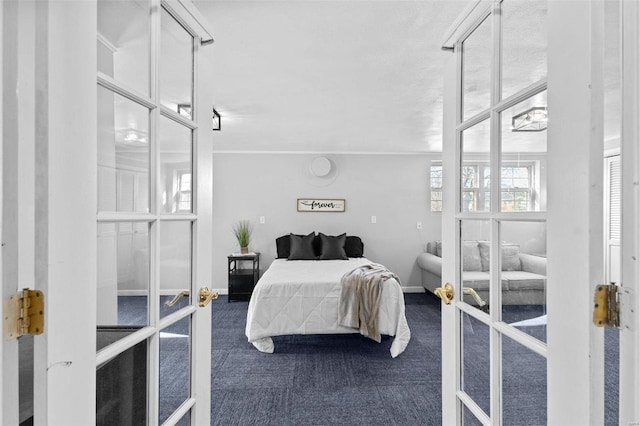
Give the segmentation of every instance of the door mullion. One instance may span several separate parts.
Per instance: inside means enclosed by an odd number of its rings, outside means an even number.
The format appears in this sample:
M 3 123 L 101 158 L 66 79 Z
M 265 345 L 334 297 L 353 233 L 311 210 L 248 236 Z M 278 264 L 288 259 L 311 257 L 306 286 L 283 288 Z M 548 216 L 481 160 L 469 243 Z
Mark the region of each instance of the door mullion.
M 150 122 L 150 180 L 150 190 L 149 197 L 150 213 L 157 218 L 150 228 L 150 255 L 149 264 L 150 268 L 149 295 L 149 324 L 157 330 L 148 341 L 148 375 L 147 379 L 148 393 L 148 424 L 154 425 L 159 423 L 159 368 L 160 360 L 159 349 L 160 343 L 158 329 L 160 318 L 159 300 L 160 238 L 161 224 L 159 220 L 160 204 L 161 199 L 158 195 L 160 184 L 160 153 L 158 147 L 159 136 L 158 131 L 160 116 L 160 100 L 158 79 L 159 75 L 159 60 L 161 27 L 160 0 L 151 0 L 150 44 L 149 87 L 150 96 L 156 107 L 151 111 Z

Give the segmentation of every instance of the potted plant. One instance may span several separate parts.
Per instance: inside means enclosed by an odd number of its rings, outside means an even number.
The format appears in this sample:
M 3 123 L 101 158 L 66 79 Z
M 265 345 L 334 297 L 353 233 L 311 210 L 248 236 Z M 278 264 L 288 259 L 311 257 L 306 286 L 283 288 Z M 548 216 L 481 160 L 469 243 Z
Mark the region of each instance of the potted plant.
M 233 231 L 241 250 L 241 254 L 248 254 L 248 247 L 250 240 L 252 229 L 250 221 L 246 220 L 239 220 L 233 227 Z

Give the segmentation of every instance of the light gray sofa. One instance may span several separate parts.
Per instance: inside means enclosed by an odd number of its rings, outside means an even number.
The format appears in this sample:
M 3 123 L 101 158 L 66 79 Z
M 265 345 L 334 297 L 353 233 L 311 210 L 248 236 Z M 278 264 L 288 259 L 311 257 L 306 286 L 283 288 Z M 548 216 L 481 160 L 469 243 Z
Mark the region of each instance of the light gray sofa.
M 502 305 L 530 305 L 546 303 L 546 257 L 539 256 L 520 252 L 520 247 L 516 244 L 503 243 L 501 248 L 502 280 Z M 484 302 L 489 303 L 489 258 L 490 244 L 485 241 L 464 241 L 463 246 L 463 254 L 462 258 L 463 268 L 463 287 L 468 288 L 473 288 Z M 422 284 L 427 290 L 434 292 L 435 288 L 442 286 L 441 273 L 442 263 L 440 242 L 430 242 L 427 246 L 427 252 L 418 255 L 417 262 L 422 271 Z M 472 304 L 477 304 L 471 296 L 465 295 L 464 300 Z

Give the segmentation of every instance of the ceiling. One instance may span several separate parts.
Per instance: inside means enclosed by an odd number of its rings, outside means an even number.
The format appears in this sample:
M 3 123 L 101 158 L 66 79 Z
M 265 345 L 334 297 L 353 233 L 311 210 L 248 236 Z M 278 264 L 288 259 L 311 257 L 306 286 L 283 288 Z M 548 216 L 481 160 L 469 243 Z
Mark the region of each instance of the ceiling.
M 444 61 L 450 53 L 440 49 L 446 30 L 468 4 L 468 0 L 369 1 L 353 0 L 220 1 L 216 0 L 193 0 L 211 26 L 216 43 L 206 48 L 213 61 L 214 106 L 222 116 L 222 131 L 214 134 L 214 151 L 317 152 L 341 153 L 354 152 L 388 152 L 411 153 L 439 152 L 442 148 L 442 83 Z M 520 52 L 544 51 L 544 42 L 535 37 L 520 37 L 513 32 L 513 61 L 506 65 L 517 79 L 533 69 Z M 529 19 L 530 28 L 514 19 L 513 31 L 525 34 L 540 32 L 539 19 Z M 546 138 L 527 133 L 528 145 L 525 150 L 542 151 L 546 150 Z M 476 68 L 464 73 L 482 83 L 488 63 L 481 60 Z M 607 88 L 610 92 L 620 86 L 614 79 L 608 77 Z M 617 75 L 615 67 L 608 66 L 607 75 Z M 616 131 L 615 126 L 608 125 L 607 138 Z M 608 96 L 609 104 L 617 102 L 616 97 Z M 512 134 L 508 137 L 515 142 L 519 135 Z M 615 16 L 607 22 L 615 25 Z M 487 84 L 475 84 L 481 89 Z M 544 1 L 531 2 L 546 5 Z
M 443 62 L 449 53 L 440 49 L 444 33 L 468 2 L 465 1 L 231 1 L 202 0 L 194 2 L 210 23 L 216 42 L 211 46 L 214 65 L 214 106 L 222 114 L 222 131 L 215 134 L 215 150 L 350 152 L 416 152 L 437 151 L 441 149 L 442 89 Z

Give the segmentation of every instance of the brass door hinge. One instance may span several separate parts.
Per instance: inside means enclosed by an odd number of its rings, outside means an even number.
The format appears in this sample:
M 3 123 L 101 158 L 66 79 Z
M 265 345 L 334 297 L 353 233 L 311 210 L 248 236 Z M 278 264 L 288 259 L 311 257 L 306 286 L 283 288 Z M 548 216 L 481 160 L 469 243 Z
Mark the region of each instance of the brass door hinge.
M 618 286 L 614 284 L 608 285 L 600 285 L 596 286 L 594 298 L 594 302 L 593 323 L 599 327 L 605 327 L 618 328 L 620 325 L 620 313 L 618 297 Z
M 44 296 L 42 292 L 38 290 L 25 289 L 5 300 L 4 319 L 5 338 L 16 338 L 26 334 L 38 335 L 43 333 L 44 329 Z

